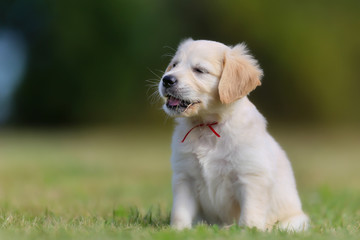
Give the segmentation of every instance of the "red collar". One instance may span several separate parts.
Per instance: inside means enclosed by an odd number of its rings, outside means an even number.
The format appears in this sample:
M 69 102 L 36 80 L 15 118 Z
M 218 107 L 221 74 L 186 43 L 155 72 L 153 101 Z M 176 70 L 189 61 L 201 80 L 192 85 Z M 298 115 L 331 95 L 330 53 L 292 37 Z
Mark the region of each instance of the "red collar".
M 192 130 L 198 127 L 202 127 L 205 126 L 209 127 L 209 128 L 216 136 L 220 138 L 220 135 L 214 130 L 212 126 L 215 125 L 219 124 L 217 123 L 219 122 L 212 122 L 214 123 L 206 124 L 199 124 L 190 129 L 184 137 L 182 141 L 181 142 L 183 143 L 189 134 Z

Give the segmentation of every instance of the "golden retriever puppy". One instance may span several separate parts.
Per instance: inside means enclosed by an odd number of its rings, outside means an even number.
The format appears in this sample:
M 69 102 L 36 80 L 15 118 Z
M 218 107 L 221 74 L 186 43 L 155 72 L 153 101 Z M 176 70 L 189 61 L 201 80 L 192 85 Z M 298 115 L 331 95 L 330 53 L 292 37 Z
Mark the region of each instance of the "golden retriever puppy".
M 261 84 L 262 71 L 257 62 L 249 53 L 244 43 L 231 47 L 213 41 L 188 39 L 181 43 L 159 84 L 159 93 L 165 101 L 163 108 L 167 114 L 176 118 L 177 125 L 173 134 L 171 163 L 173 172 L 172 182 L 173 192 L 173 204 L 171 216 L 171 225 L 177 229 L 191 228 L 196 223 L 203 222 L 225 226 L 235 223 L 241 226 L 254 227 L 260 230 L 270 230 L 275 226 L 286 231 L 302 231 L 308 228 L 309 220 L 302 210 L 291 165 L 285 153 L 274 139 L 267 132 L 265 119 L 247 97 L 249 93 Z

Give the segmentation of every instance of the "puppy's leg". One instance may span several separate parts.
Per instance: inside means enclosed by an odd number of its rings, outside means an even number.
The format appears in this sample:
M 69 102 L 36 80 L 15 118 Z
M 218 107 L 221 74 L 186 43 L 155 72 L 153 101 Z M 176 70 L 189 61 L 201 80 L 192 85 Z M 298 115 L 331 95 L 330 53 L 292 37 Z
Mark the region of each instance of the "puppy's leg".
M 187 176 L 181 175 L 176 175 L 174 174 L 172 182 L 173 186 L 173 204 L 171 216 L 171 226 L 179 230 L 186 228 L 191 228 L 193 221 L 197 218 L 198 212 L 198 203 L 194 191 L 193 186 Z
M 242 178 L 237 186 L 237 190 L 236 191 L 237 195 L 237 199 L 239 202 L 241 211 L 239 220 L 238 224 L 241 226 L 254 227 L 262 231 L 264 231 L 270 226 L 266 226 L 267 219 L 267 215 L 269 204 L 269 184 L 263 180 L 265 178 L 249 175 Z

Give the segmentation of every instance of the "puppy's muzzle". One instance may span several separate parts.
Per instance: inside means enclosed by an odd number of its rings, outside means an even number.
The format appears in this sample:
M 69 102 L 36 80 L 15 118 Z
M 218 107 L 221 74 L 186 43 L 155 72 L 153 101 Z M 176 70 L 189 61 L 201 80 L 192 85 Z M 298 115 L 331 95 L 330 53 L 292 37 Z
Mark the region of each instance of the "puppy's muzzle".
M 177 82 L 178 82 L 176 78 L 177 77 L 175 77 L 172 75 L 167 75 L 163 77 L 163 80 L 162 78 L 164 88 L 170 88 L 176 86 Z

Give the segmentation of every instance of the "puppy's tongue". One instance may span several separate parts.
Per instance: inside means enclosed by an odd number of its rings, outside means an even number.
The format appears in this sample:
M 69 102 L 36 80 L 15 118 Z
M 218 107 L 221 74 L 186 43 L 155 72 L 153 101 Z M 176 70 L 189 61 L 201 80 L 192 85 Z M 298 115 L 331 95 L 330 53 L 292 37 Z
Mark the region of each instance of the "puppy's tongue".
M 180 104 L 180 100 L 172 97 L 169 97 L 168 100 L 168 105 L 171 106 L 178 106 Z

